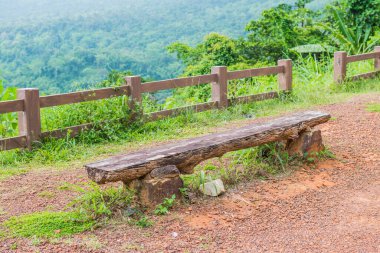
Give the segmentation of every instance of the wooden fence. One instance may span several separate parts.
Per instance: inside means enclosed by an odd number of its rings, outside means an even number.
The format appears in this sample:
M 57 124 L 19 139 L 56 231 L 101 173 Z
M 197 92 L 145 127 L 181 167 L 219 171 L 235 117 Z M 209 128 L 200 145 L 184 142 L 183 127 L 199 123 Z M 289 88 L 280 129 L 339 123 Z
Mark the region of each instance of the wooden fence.
M 335 52 L 334 57 L 334 81 L 337 83 L 341 83 L 345 81 L 355 81 L 355 80 L 371 78 L 379 74 L 380 72 L 380 46 L 376 46 L 374 52 L 364 54 L 348 56 L 347 53 L 343 51 Z M 372 72 L 357 75 L 350 77 L 346 77 L 347 73 L 347 64 L 359 61 L 368 60 L 370 59 L 374 59 L 374 71 Z
M 211 83 L 212 91 L 212 98 L 211 102 L 151 113 L 147 115 L 150 120 L 155 120 L 175 115 L 183 111 L 192 110 L 196 112 L 228 107 L 231 101 L 227 96 L 228 84 L 228 80 L 240 79 L 259 76 L 273 75 L 278 74 L 279 91 L 290 91 L 292 87 L 292 60 L 279 60 L 277 66 L 228 72 L 226 66 L 212 67 L 211 74 L 144 83 L 141 83 L 141 78 L 138 76 L 125 77 L 126 85 L 114 88 L 107 88 L 46 96 L 39 96 L 39 89 L 17 89 L 17 100 L 0 102 L 0 114 L 7 113 L 18 112 L 18 120 L 19 136 L 5 139 L 0 139 L 0 150 L 8 150 L 18 148 L 31 148 L 34 142 L 49 136 L 59 138 L 65 137 L 69 133 L 72 137 L 86 129 L 93 127 L 93 124 L 89 123 L 46 132 L 41 132 L 41 119 L 40 112 L 41 108 L 98 100 L 121 96 L 125 95 L 130 97 L 130 102 L 129 106 L 133 108 L 137 103 L 141 103 L 143 93 Z M 269 93 L 258 94 L 235 98 L 233 102 L 240 103 L 270 99 L 278 97 L 278 92 L 267 92 Z
M 227 97 L 228 92 L 228 81 L 231 80 L 270 75 L 278 75 L 279 91 L 290 91 L 292 88 L 292 60 L 279 60 L 277 66 L 244 70 L 236 71 L 227 71 L 227 67 L 223 66 L 213 67 L 210 74 L 206 75 L 197 76 L 142 83 L 140 76 L 130 76 L 125 78 L 126 85 L 114 88 L 107 88 L 46 96 L 39 96 L 39 89 L 17 89 L 17 100 L 0 102 L 0 114 L 18 112 L 18 120 L 19 136 L 5 139 L 0 139 L 0 150 L 8 150 L 18 148 L 31 148 L 33 142 L 38 141 L 49 136 L 57 138 L 65 137 L 68 133 L 72 136 L 75 136 L 84 130 L 92 128 L 93 124 L 89 123 L 46 132 L 41 132 L 41 119 L 40 112 L 41 108 L 98 100 L 127 95 L 131 98 L 129 106 L 133 109 L 134 105 L 142 103 L 142 94 L 145 93 L 210 83 L 212 88 L 212 98 L 210 102 L 151 113 L 147 115 L 150 120 L 156 120 L 175 115 L 184 111 L 191 110 L 197 112 L 228 107 L 232 100 Z M 346 52 L 339 51 L 334 54 L 334 80 L 338 83 L 366 78 L 370 78 L 380 73 L 380 46 L 376 46 L 373 53 L 348 56 Z M 346 78 L 347 66 L 348 63 L 370 59 L 374 59 L 374 70 L 375 71 Z M 233 102 L 242 103 L 277 98 L 279 93 L 274 91 L 273 92 L 251 95 L 235 98 Z

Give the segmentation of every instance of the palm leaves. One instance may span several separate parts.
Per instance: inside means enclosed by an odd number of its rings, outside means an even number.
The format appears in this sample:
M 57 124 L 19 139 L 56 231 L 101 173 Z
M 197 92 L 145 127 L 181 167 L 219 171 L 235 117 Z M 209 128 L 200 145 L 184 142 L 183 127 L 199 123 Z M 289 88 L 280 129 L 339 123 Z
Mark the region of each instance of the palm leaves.
M 348 26 L 342 18 L 343 14 L 335 8 L 331 8 L 332 13 L 334 18 L 336 22 L 336 27 L 329 26 L 322 23 L 318 24 L 326 31 L 330 32 L 332 40 L 341 47 L 345 50 L 352 54 L 364 53 L 372 50 L 374 45 L 379 42 L 379 39 L 374 40 L 369 43 L 372 27 L 368 25 L 364 27 L 360 26 L 355 27 L 355 29 Z

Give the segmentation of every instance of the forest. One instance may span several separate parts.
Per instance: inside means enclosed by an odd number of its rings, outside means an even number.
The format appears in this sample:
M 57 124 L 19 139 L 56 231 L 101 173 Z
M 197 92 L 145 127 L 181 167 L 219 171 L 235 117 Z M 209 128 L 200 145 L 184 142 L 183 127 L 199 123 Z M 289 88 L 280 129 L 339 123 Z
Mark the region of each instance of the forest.
M 143 42 L 156 45 L 154 51 L 151 46 L 146 47 L 137 40 L 130 40 L 128 45 L 137 50 L 123 51 L 113 49 L 124 45 L 120 40 L 113 40 L 115 33 L 113 27 L 124 27 L 126 39 L 130 31 L 118 16 L 101 19 L 94 17 L 80 18 L 83 22 L 75 25 L 61 21 L 33 29 L 20 26 L 17 33 L 10 27 L 0 35 L 8 39 L 0 42 L 2 65 L 4 80 L 0 81 L 0 100 L 14 99 L 16 87 L 38 87 L 42 94 L 58 93 L 84 89 L 125 85 L 124 77 L 128 75 L 141 75 L 144 81 L 176 76 L 190 76 L 210 73 L 211 66 L 227 66 L 229 70 L 238 70 L 275 65 L 279 59 L 289 58 L 293 60 L 295 69 L 301 79 L 297 85 L 306 85 L 304 91 L 313 89 L 323 77 L 315 76 L 315 71 L 327 79 L 332 68 L 332 57 L 334 51 L 344 50 L 351 54 L 365 53 L 373 50 L 380 40 L 380 3 L 376 0 L 361 1 L 357 0 L 336 1 L 321 8 L 310 8 L 311 0 L 299 0 L 292 4 L 282 4 L 266 9 L 258 17 L 247 22 L 244 29 L 233 29 L 237 36 L 229 36 L 224 33 L 194 31 L 193 41 L 190 42 L 189 25 L 184 29 L 180 27 L 172 35 L 177 34 L 176 38 L 160 32 L 165 26 L 154 26 L 154 33 L 135 30 L 134 39 L 139 33 L 145 35 L 139 37 L 151 40 Z M 49 130 L 92 122 L 101 122 L 107 114 L 112 114 L 115 119 L 127 117 L 124 100 L 120 99 L 52 108 L 42 113 L 43 130 Z M 177 107 L 210 101 L 210 85 L 206 84 L 144 95 L 143 105 L 145 112 L 172 109 Z M 252 78 L 230 81 L 228 95 L 231 99 L 246 94 L 254 94 L 271 91 L 276 88 L 275 76 L 260 78 Z M 1 114 L 0 136 L 15 136 L 17 132 L 17 114 Z M 121 125 L 103 129 L 106 133 L 100 132 L 96 140 L 111 139 L 115 129 L 123 129 L 127 126 Z M 84 36 L 80 29 L 100 29 L 104 31 Z M 170 26 L 179 26 L 173 20 Z M 216 14 L 221 12 L 210 7 Z M 195 37 L 201 38 L 197 44 Z M 78 32 L 72 31 L 78 27 Z M 32 44 L 28 38 L 33 38 Z M 161 40 L 154 40 L 160 36 Z M 327 80 L 324 85 L 329 85 Z M 143 60 L 134 61 L 138 58 Z
M 98 1 L 96 5 L 89 1 L 51 1 L 41 1 L 18 0 L 12 2 L 4 1 L 0 2 L 1 13 L 0 18 L 0 74 L 6 86 L 19 87 L 37 87 L 44 93 L 50 94 L 66 92 L 86 88 L 104 79 L 111 70 L 128 71 L 155 80 L 177 77 L 181 74 L 184 67 L 183 63 L 177 60 L 174 54 L 168 53 L 166 48 L 172 43 L 178 41 L 194 46 L 202 41 L 203 36 L 211 32 L 216 32 L 234 39 L 244 36 L 250 32 L 243 29 L 250 20 L 257 20 L 263 10 L 268 9 L 286 1 L 274 0 L 269 1 L 247 0 L 230 1 L 224 0 L 193 1 L 183 0 L 179 1 L 167 0 L 158 2 L 154 0 L 134 1 Z M 307 6 L 315 10 L 319 9 L 328 1 L 314 1 Z M 301 45 L 307 41 L 292 41 L 292 46 Z M 277 48 L 285 45 L 277 44 Z

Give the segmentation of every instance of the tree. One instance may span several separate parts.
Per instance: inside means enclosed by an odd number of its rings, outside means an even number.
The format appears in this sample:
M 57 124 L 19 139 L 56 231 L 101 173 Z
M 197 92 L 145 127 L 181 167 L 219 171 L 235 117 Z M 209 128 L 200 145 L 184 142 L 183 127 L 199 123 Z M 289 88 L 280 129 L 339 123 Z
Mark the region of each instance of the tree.
M 351 26 L 357 29 L 361 29 L 369 27 L 371 28 L 371 34 L 375 33 L 374 32 L 376 27 L 380 27 L 380 0 L 347 0 L 347 20 L 351 22 Z
M 319 43 L 322 39 L 322 35 L 315 25 L 314 17 L 318 14 L 304 7 L 309 0 L 302 0 L 297 2 L 295 6 L 292 6 L 288 4 L 282 4 L 274 8 L 264 11 L 261 18 L 257 20 L 252 20 L 246 27 L 246 29 L 249 33 L 245 45 L 243 45 L 245 56 L 253 61 L 253 63 L 260 61 L 273 62 L 287 55 L 288 55 L 289 49 L 300 45 Z
M 380 41 L 380 38 L 370 38 L 373 33 L 373 27 L 369 24 L 365 24 L 355 25 L 358 21 L 354 19 L 350 19 L 351 15 L 353 15 L 346 11 L 351 7 L 343 6 L 336 5 L 334 6 L 330 6 L 326 9 L 331 14 L 327 17 L 329 21 L 321 23 L 320 25 L 324 30 L 328 32 L 332 44 L 343 50 L 345 50 L 352 54 L 364 53 L 372 50 L 375 45 Z M 360 19 L 359 15 L 357 18 Z
M 312 0 L 297 0 L 295 4 L 295 5 L 298 9 L 305 8 L 308 3 L 312 2 Z
M 209 73 L 212 66 L 230 66 L 242 60 L 239 53 L 236 41 L 226 36 L 216 33 L 210 33 L 209 35 L 205 36 L 203 42 L 194 47 L 178 42 L 171 44 L 168 48 L 168 52 L 176 54 L 177 58 L 181 60 L 186 65 L 184 73 L 185 76 L 192 75 L 206 74 Z

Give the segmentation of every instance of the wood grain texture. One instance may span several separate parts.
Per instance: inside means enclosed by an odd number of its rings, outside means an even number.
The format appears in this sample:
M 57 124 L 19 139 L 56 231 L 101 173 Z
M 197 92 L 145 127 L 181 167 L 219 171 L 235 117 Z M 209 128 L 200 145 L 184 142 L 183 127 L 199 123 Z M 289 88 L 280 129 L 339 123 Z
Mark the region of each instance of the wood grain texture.
M 210 75 L 205 75 L 189 77 L 172 79 L 167 80 L 144 83 L 143 83 L 141 88 L 141 92 L 153 92 L 161 90 L 171 89 L 189 86 L 192 86 L 202 84 L 209 83 L 217 81 L 217 75 L 215 74 L 208 74 Z
M 93 128 L 93 125 L 95 124 L 90 123 L 86 123 L 88 124 L 85 124 L 74 126 L 69 127 L 61 129 L 54 130 L 41 133 L 41 138 L 46 138 L 50 137 L 55 138 L 65 138 L 68 134 L 70 137 L 74 137 L 76 136 L 83 131 L 86 130 Z
M 19 137 L 15 137 L 3 139 L 0 140 L 0 151 L 11 150 L 11 149 L 22 148 L 26 148 L 27 146 L 27 140 L 26 136 L 17 136 Z
M 376 46 L 374 50 L 377 53 L 379 54 L 375 57 L 374 64 L 374 70 L 376 71 L 380 71 L 380 46 Z
M 255 124 L 233 130 L 175 142 L 153 148 L 116 156 L 97 162 L 89 164 L 85 166 L 90 179 L 98 183 L 102 183 L 118 181 L 122 181 L 126 182 L 144 176 L 154 169 L 168 165 L 176 165 L 179 170 L 183 173 L 192 173 L 194 167 L 202 161 L 215 157 L 219 157 L 228 152 L 239 150 L 281 140 L 292 139 L 297 138 L 300 132 L 304 130 L 326 122 L 330 119 L 330 115 L 326 113 L 313 111 L 309 111 L 282 117 L 263 124 Z
M 125 77 L 125 79 L 127 86 L 129 89 L 130 95 L 132 100 L 137 103 L 141 103 L 142 99 L 142 94 L 141 90 L 142 86 L 141 81 L 141 77 L 139 76 L 127 76 L 129 77 Z
M 278 92 L 267 92 L 269 93 L 265 93 L 259 94 L 251 95 L 239 97 L 233 99 L 229 99 L 229 103 L 231 104 L 246 103 L 257 101 L 262 101 L 264 100 L 278 98 Z
M 0 102 L 0 114 L 13 112 L 17 112 L 24 111 L 24 100 L 22 99 L 16 99 L 18 100 L 4 101 Z
M 148 121 L 153 121 L 158 120 L 172 116 L 178 115 L 178 114 L 189 111 L 192 112 L 200 112 L 213 109 L 217 109 L 218 107 L 218 103 L 216 102 L 207 102 L 209 103 L 205 103 L 182 107 L 169 110 L 165 110 L 152 113 L 148 114 L 146 114 Z
M 283 68 L 283 72 L 282 72 L 278 74 L 278 78 L 279 90 L 282 91 L 288 91 L 292 90 L 292 61 L 289 59 L 285 59 L 283 60 L 279 60 L 278 62 L 278 66 Z
M 374 52 L 370 53 L 356 55 L 348 56 L 346 60 L 347 63 L 355 62 L 360 61 L 372 59 L 378 58 L 380 56 L 380 52 Z
M 258 76 L 262 76 L 276 74 L 283 73 L 285 70 L 283 66 L 274 66 L 272 67 L 268 67 L 251 69 L 236 71 L 228 72 L 227 79 L 228 77 L 228 80 L 240 79 Z
M 24 100 L 24 111 L 18 113 L 18 126 L 20 135 L 25 135 L 27 139 L 27 146 L 30 150 L 33 142 L 39 140 L 41 132 L 40 102 L 39 91 L 40 90 L 31 88 L 27 88 L 23 89 L 17 89 L 17 98 Z
M 379 71 L 375 71 L 362 74 L 357 75 L 350 77 L 346 78 L 346 81 L 355 81 L 363 79 L 367 79 L 375 77 L 379 75 L 380 73 L 380 69 Z
M 228 107 L 228 76 L 227 67 L 223 66 L 212 67 L 211 73 L 217 75 L 217 81 L 213 82 L 212 83 L 212 101 L 218 103 L 219 107 L 223 108 Z
M 334 82 L 337 83 L 341 83 L 345 80 L 346 76 L 347 68 L 347 52 L 341 51 L 339 51 L 334 53 Z
M 62 94 L 47 96 L 40 97 L 40 108 L 49 107 L 62 105 L 69 104 L 78 103 L 97 100 L 115 97 L 126 95 L 127 96 L 131 95 L 127 86 L 119 86 L 121 87 L 109 88 L 77 92 Z

